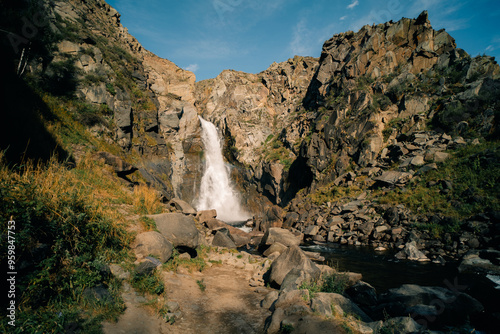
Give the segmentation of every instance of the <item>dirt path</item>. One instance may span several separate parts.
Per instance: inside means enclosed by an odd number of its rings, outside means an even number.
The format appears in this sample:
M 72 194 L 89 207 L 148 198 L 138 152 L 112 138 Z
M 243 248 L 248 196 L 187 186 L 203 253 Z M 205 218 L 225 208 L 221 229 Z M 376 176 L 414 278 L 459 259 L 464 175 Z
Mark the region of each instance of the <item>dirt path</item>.
M 162 275 L 165 285 L 165 294 L 168 301 L 178 303 L 182 316 L 171 325 L 151 312 L 143 305 L 146 301 L 132 291 L 124 291 L 123 296 L 127 309 L 117 323 L 103 323 L 104 334 L 133 333 L 137 334 L 160 333 L 186 334 L 195 333 L 234 334 L 232 333 L 244 334 L 263 333 L 265 319 L 271 315 L 270 311 L 260 307 L 260 302 L 270 290 L 262 286 L 256 287 L 251 287 L 248 282 L 259 272 L 260 264 L 248 264 L 248 258 L 238 259 L 236 254 L 216 254 L 210 259 L 219 260 L 223 263 L 205 269 L 201 272 L 189 272 L 184 268 L 179 269 L 177 273 L 164 271 Z M 200 284 L 205 287 L 203 292 Z

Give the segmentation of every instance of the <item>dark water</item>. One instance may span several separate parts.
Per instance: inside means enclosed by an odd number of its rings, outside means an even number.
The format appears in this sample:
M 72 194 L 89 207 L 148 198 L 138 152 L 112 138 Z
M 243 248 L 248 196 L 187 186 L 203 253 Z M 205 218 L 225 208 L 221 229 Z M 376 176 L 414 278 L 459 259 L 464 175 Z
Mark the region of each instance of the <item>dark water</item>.
M 455 264 L 442 265 L 429 262 L 404 261 L 398 260 L 394 257 L 395 253 L 390 251 L 382 252 L 375 252 L 371 247 L 365 247 L 345 246 L 332 244 L 327 246 L 310 245 L 302 247 L 305 250 L 317 252 L 326 258 L 325 263 L 341 271 L 347 271 L 361 273 L 363 276 L 363 280 L 369 283 L 376 288 L 378 293 L 384 292 L 391 288 L 399 287 L 403 284 L 416 284 L 426 286 L 443 286 L 445 280 L 452 281 L 457 276 L 458 272 Z
M 500 314 L 500 288 L 483 275 L 470 273 L 466 274 L 459 273 L 457 269 L 457 263 L 450 262 L 445 265 L 436 264 L 429 262 L 419 262 L 398 260 L 394 258 L 394 252 L 389 251 L 383 252 L 375 252 L 372 248 L 366 247 L 347 246 L 328 244 L 328 246 L 311 245 L 301 247 L 305 250 L 317 252 L 326 258 L 325 263 L 341 271 L 360 272 L 363 276 L 362 280 L 372 285 L 381 294 L 389 289 L 399 287 L 404 284 L 415 284 L 423 286 L 434 286 L 457 290 L 468 294 L 480 301 L 485 308 L 485 314 L 474 322 L 478 329 L 483 328 L 488 333 L 500 333 L 500 324 L 494 313 Z

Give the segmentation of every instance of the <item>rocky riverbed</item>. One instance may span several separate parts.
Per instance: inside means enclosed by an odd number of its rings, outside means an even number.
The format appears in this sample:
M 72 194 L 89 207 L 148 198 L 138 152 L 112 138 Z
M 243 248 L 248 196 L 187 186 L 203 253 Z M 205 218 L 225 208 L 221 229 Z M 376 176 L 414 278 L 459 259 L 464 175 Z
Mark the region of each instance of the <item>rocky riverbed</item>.
M 218 220 L 214 210 L 197 212 L 180 200 L 175 200 L 170 207 L 173 212 L 149 216 L 156 223 L 156 230 L 139 233 L 133 246 L 137 258 L 134 269 L 125 270 L 117 264 L 111 265 L 112 274 L 122 279 L 123 295 L 127 309 L 117 323 L 105 323 L 104 328 L 106 333 L 128 332 L 132 323 L 141 325 L 136 328 L 136 333 L 236 333 L 316 333 L 327 332 L 350 333 L 408 333 L 445 330 L 473 330 L 479 321 L 486 321 L 486 328 L 499 314 L 485 314 L 485 305 L 468 294 L 467 287 L 456 281 L 450 281 L 448 286 L 422 286 L 414 284 L 404 284 L 379 294 L 369 282 L 364 282 L 362 274 L 342 271 L 324 264 L 324 258 L 317 253 L 303 250 L 304 234 L 277 227 L 270 227 L 264 232 L 255 230 L 249 233 Z M 137 293 L 130 284 L 131 278 L 139 275 L 159 277 L 165 289 L 161 294 Z

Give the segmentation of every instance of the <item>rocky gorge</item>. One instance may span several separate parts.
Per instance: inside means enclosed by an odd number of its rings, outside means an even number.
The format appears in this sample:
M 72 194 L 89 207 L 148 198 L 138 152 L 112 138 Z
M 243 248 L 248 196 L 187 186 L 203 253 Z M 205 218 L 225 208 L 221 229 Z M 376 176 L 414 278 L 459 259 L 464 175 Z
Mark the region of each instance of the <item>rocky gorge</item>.
M 113 291 L 111 281 L 116 280 L 127 309 L 115 322 L 104 322 L 104 333 L 119 333 L 142 317 L 138 332 L 199 332 L 208 316 L 205 331 L 216 333 L 311 333 L 330 331 L 352 333 L 470 332 L 473 328 L 493 333 L 500 318 L 500 311 L 487 299 L 477 297 L 457 281 L 445 287 L 405 284 L 379 292 L 358 273 L 342 272 L 319 254 L 307 251 L 305 245 L 367 247 L 377 254 L 390 254 L 392 260 L 454 266 L 458 271 L 497 281 L 500 274 L 499 125 L 500 68 L 492 56 L 470 57 L 445 30 L 433 30 L 426 11 L 414 19 L 405 18 L 335 35 L 324 43 L 320 58 L 296 56 L 256 74 L 225 70 L 215 78 L 197 82 L 194 74 L 145 50 L 120 22 L 120 14 L 103 0 L 67 1 L 44 1 L 24 13 L 27 18 L 35 10 L 45 17 L 30 45 L 5 43 L 9 84 L 4 97 L 8 109 L 30 111 L 8 114 L 1 139 L 4 160 L 23 166 L 25 157 L 46 163 L 54 152 L 66 169 L 78 171 L 85 181 L 93 163 L 99 168 L 99 181 L 88 188 L 113 180 L 120 185 L 113 194 L 103 195 L 97 191 L 93 198 L 111 197 L 109 205 L 115 212 L 112 221 L 122 214 L 131 237 L 125 247 L 132 254 L 128 260 L 107 259 L 84 292 L 102 303 Z M 251 215 L 243 230 L 217 218 L 216 210 L 197 210 L 196 203 L 207 158 L 199 115 L 217 126 L 223 143 L 223 153 L 245 210 Z M 36 235 L 28 239 L 26 269 L 58 247 Z M 114 195 L 127 192 L 139 202 L 134 208 Z M 5 11 L 5 23 L 22 32 L 22 26 Z M 58 269 L 80 257 L 76 255 L 56 261 Z M 139 193 L 147 188 L 155 208 Z M 95 266 L 87 258 L 81 268 Z M 226 293 L 224 301 L 214 302 L 219 295 Z M 70 322 L 68 326 L 82 327 L 82 323 Z M 16 215 L 23 210 L 6 211 Z

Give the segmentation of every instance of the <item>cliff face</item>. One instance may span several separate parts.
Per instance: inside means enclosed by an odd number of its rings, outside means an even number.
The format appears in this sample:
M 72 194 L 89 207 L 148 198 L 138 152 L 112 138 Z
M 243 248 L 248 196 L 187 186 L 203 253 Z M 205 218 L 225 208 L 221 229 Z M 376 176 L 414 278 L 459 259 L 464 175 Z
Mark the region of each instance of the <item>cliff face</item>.
M 39 7 L 22 8 L 26 13 L 35 12 L 33 19 L 43 17 L 44 33 L 52 37 L 46 39 L 46 52 L 42 58 L 30 54 L 30 49 L 24 44 L 25 58 L 19 58 L 20 51 L 12 57 L 26 68 L 22 75 L 33 82 L 34 86 L 56 98 L 61 98 L 69 102 L 67 107 L 76 106 L 71 112 L 76 120 L 84 125 L 96 139 L 112 144 L 118 144 L 123 150 L 121 156 L 138 156 L 138 163 L 144 177 L 164 190 L 166 196 L 191 197 L 201 170 L 200 154 L 202 149 L 197 111 L 194 105 L 194 74 L 180 68 L 168 60 L 160 58 L 146 50 L 139 43 L 120 23 L 120 15 L 117 11 L 102 0 L 70 1 L 40 1 Z M 22 28 L 11 27 L 21 34 Z M 40 36 L 35 35 L 31 40 L 39 40 Z
M 287 63 L 275 64 L 262 73 L 255 75 L 226 71 L 209 82 L 197 84 L 197 107 L 231 136 L 233 159 L 249 167 L 252 180 L 263 194 L 276 203 L 284 205 L 302 188 L 314 189 L 331 181 L 348 169 L 377 165 L 383 149 L 397 142 L 397 137 L 402 134 L 410 135 L 416 131 L 433 129 L 439 131 L 469 136 L 494 136 L 498 134 L 495 120 L 500 68 L 493 59 L 487 56 L 472 58 L 464 51 L 456 48 L 455 40 L 443 30 L 435 31 L 428 20 L 427 11 L 417 18 L 364 27 L 357 33 L 349 32 L 338 34 L 325 42 L 319 61 L 297 57 Z

